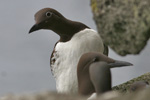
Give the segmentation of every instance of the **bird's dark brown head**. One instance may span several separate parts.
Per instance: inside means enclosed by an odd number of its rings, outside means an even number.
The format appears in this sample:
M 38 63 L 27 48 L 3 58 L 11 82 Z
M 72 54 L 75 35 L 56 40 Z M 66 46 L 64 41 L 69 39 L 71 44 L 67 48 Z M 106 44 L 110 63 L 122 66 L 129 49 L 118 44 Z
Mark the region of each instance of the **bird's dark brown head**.
M 30 29 L 29 33 L 42 29 L 48 29 L 53 30 L 54 27 L 56 27 L 56 24 L 59 24 L 60 20 L 65 19 L 59 12 L 51 8 L 46 8 L 39 10 L 35 15 L 35 25 L 32 25 L 34 26 Z
M 98 52 L 90 52 L 83 54 L 80 59 L 78 64 L 79 68 L 83 68 L 79 66 L 87 66 L 88 64 L 88 67 L 91 63 L 95 62 L 104 61 L 108 63 L 113 63 L 116 61 L 112 59 L 107 57 L 107 56 L 104 55 Z
M 60 36 L 60 40 L 61 42 L 65 42 L 71 39 L 72 36 L 76 33 L 86 28 L 88 28 L 87 26 L 79 22 L 69 20 L 66 18 L 64 16 L 54 9 L 50 8 L 46 8 L 39 10 L 35 15 L 35 22 L 36 22 L 30 30 L 29 33 L 42 29 L 46 29 L 51 30 L 58 34 Z

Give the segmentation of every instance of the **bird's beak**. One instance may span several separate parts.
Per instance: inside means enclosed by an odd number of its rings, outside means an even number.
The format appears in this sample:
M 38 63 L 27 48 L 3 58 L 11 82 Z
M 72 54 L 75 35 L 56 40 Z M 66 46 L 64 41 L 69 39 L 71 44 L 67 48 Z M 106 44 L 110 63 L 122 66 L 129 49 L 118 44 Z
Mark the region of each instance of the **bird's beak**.
M 108 66 L 112 67 L 110 68 L 119 67 L 128 66 L 132 66 L 134 65 L 128 62 L 116 60 L 115 61 L 114 63 L 109 63 Z
M 33 25 L 29 32 L 29 34 L 33 32 L 41 29 L 39 26 L 41 25 L 37 24 L 34 24 L 36 25 Z

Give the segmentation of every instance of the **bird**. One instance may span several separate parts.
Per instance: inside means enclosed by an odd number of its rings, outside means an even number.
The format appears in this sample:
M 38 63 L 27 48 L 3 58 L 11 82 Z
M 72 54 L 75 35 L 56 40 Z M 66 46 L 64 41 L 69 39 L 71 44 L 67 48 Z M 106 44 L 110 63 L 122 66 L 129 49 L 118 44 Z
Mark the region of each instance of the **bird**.
M 111 84 L 111 73 L 110 68 L 121 67 L 126 66 L 130 66 L 134 65 L 128 62 L 123 61 L 115 60 L 111 58 L 110 58 L 103 54 L 98 52 L 89 52 L 84 54 L 83 54 L 80 59 L 78 63 L 77 69 L 78 87 L 78 94 L 86 96 L 91 95 L 96 92 L 97 95 L 103 94 L 104 93 L 110 91 L 112 87 Z
M 29 34 L 36 31 L 43 29 L 50 30 L 56 33 L 60 38 L 56 43 L 54 46 L 54 48 L 50 58 L 50 65 L 52 74 L 55 79 L 56 83 L 56 88 L 58 93 L 78 93 L 78 89 L 77 72 L 77 65 L 80 58 L 84 53 L 91 52 L 98 52 L 108 55 L 108 47 L 104 44 L 102 39 L 99 33 L 95 31 L 96 30 L 90 28 L 86 25 L 82 23 L 77 21 L 73 21 L 64 17 L 61 13 L 56 10 L 52 8 L 44 8 L 40 10 L 35 14 L 35 23 L 31 28 L 29 31 Z
M 147 81 L 138 81 L 134 82 L 132 85 L 131 83 L 130 90 L 132 92 L 133 92 L 141 90 L 149 87 L 149 82 Z

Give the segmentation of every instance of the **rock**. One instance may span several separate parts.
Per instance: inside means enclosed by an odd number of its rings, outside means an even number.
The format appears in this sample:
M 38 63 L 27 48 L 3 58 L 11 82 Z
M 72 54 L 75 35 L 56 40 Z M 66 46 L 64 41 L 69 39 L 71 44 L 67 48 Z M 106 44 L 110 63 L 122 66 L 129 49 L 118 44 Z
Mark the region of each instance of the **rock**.
M 113 91 L 107 92 L 101 95 L 96 99 L 94 100 L 148 100 L 150 97 L 149 92 L 150 94 L 150 87 L 140 91 L 132 93 L 129 91 L 130 85 L 137 81 L 143 81 L 141 80 L 148 81 L 150 84 L 150 73 L 147 73 L 139 77 L 133 79 L 123 84 L 113 87 Z M 0 100 L 87 100 L 88 97 L 83 97 L 79 95 L 63 94 L 59 94 L 55 92 L 40 92 L 42 93 L 31 94 L 17 95 L 11 94 L 1 97 L 0 96 Z
M 75 95 L 59 94 L 55 92 L 52 92 L 48 91 L 46 92 L 37 93 L 33 94 L 29 94 L 17 95 L 11 94 L 1 97 L 0 100 L 86 100 L 86 97 L 83 97 Z
M 1 97 L 0 100 L 87 100 L 87 98 L 85 97 L 83 97 L 76 95 L 77 96 L 73 95 L 59 94 L 51 92 L 46 92 L 42 93 L 35 94 L 25 95 L 6 95 L 5 97 Z M 110 92 L 106 93 L 100 96 L 96 99 L 91 99 L 94 100 L 149 100 L 150 96 L 149 94 L 150 92 L 150 88 L 147 89 L 133 93 L 119 94 L 120 93 Z
M 150 72 L 146 73 L 145 74 L 133 79 L 126 82 L 117 86 L 114 86 L 112 89 L 116 91 L 121 91 L 119 92 L 125 93 L 130 92 L 130 84 L 131 86 L 134 82 L 141 81 L 148 81 L 146 82 L 150 83 Z
M 147 89 L 133 93 L 128 93 L 124 95 L 121 95 L 113 99 L 108 99 L 111 100 L 149 100 L 150 96 L 149 94 L 150 92 L 150 88 L 148 89 Z
M 101 35 L 106 45 L 107 45 L 111 48 L 118 54 L 122 56 L 124 56 L 128 54 L 138 54 L 142 51 L 150 37 L 150 0 L 91 0 L 91 5 L 92 11 L 94 15 L 94 19 L 97 26 L 98 31 Z

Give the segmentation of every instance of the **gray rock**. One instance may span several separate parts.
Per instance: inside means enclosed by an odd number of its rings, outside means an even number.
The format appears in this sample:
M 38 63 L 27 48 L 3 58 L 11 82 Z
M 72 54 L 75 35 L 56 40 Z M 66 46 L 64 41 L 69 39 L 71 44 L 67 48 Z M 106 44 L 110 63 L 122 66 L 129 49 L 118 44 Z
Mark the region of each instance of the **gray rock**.
M 117 86 L 113 87 L 113 91 L 107 92 L 101 95 L 96 99 L 94 100 L 148 100 L 150 97 L 149 92 L 150 94 L 150 87 L 147 88 L 143 90 L 136 92 L 132 92 L 132 93 L 129 91 L 130 87 L 130 85 L 137 81 L 148 81 L 150 84 L 150 73 L 145 73 L 145 74 L 131 80 L 127 82 Z M 1 97 L 0 96 L 0 100 L 87 100 L 88 97 L 83 97 L 79 95 L 75 94 L 74 95 L 72 94 L 59 94 L 55 92 L 40 92 L 42 93 L 30 94 L 32 93 L 28 94 L 19 95 L 9 94 L 5 96 Z
M 94 15 L 94 19 L 96 23 L 98 31 L 101 35 L 106 45 L 107 45 L 111 48 L 117 53 L 122 56 L 124 56 L 128 54 L 138 54 L 142 51 L 150 37 L 150 0 L 91 0 L 91 7 Z
M 87 100 L 87 97 L 82 97 L 78 95 L 75 96 L 75 95 L 58 94 L 57 93 L 47 92 L 43 92 L 45 93 L 32 94 L 28 95 L 30 94 L 26 95 L 7 95 L 4 97 L 0 97 L 0 100 Z M 150 88 L 146 89 L 144 89 L 144 90 L 133 93 L 119 94 L 121 93 L 113 92 L 109 92 L 104 94 L 100 96 L 96 99 L 91 99 L 94 100 L 149 100 L 150 97 L 149 92 L 150 94 Z
M 126 93 L 130 92 L 130 86 L 134 83 L 140 81 L 148 81 L 146 82 L 150 83 L 150 72 L 146 73 L 138 77 L 128 81 L 124 83 L 117 86 L 114 86 L 112 89 L 116 91 L 118 91 L 122 93 Z

